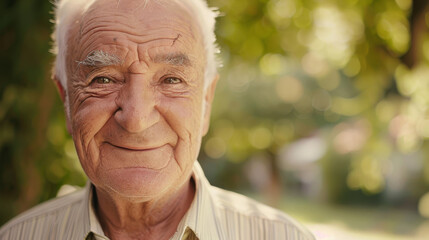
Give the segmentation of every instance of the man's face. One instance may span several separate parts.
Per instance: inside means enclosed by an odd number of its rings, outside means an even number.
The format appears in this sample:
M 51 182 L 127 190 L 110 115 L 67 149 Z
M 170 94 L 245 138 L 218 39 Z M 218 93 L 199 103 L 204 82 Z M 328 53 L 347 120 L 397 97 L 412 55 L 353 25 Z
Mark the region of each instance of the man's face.
M 210 106 L 212 91 L 204 92 L 204 77 L 205 59 L 200 30 L 185 7 L 174 1 L 163 1 L 159 4 L 152 0 L 145 4 L 140 1 L 100 1 L 92 5 L 72 32 L 67 59 L 69 80 L 67 92 L 70 104 L 70 116 L 67 123 L 73 137 L 80 161 L 87 175 L 97 188 L 126 197 L 148 199 L 160 196 L 181 186 L 189 179 L 193 163 L 198 154 L 202 136 L 205 132 L 208 125 L 209 114 Z

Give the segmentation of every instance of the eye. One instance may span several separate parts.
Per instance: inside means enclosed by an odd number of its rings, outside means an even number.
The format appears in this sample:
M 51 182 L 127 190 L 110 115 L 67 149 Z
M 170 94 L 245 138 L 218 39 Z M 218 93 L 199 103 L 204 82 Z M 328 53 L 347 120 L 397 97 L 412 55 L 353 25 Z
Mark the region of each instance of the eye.
M 112 80 L 106 77 L 97 77 L 95 78 L 94 78 L 92 82 L 94 83 L 101 84 L 108 84 L 112 82 Z
M 163 82 L 163 83 L 170 84 L 177 84 L 182 82 L 182 80 L 178 78 L 174 77 L 168 77 L 164 79 Z

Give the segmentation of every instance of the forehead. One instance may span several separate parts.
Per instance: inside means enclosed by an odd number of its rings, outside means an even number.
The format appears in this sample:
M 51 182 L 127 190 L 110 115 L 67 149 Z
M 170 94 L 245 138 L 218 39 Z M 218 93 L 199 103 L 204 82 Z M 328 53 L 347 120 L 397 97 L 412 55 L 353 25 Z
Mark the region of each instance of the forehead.
M 196 58 L 203 53 L 202 43 L 200 31 L 196 22 L 188 8 L 180 1 L 168 0 L 170 1 L 154 0 L 141 1 L 137 0 L 98 0 L 81 16 L 79 23 L 79 31 L 75 31 L 75 46 L 70 48 L 72 60 L 83 60 L 87 55 L 96 50 L 106 50 L 121 57 L 129 57 L 133 54 L 140 58 L 152 55 L 159 52 L 167 52 L 173 50 L 187 53 L 192 58 Z

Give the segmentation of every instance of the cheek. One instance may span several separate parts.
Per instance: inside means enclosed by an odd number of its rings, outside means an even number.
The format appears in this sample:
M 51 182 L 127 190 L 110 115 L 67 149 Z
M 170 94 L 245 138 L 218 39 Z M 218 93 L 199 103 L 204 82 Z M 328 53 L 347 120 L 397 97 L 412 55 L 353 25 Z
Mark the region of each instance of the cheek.
M 72 134 L 78 154 L 81 160 L 89 158 L 91 159 L 98 150 L 95 140 L 96 135 L 112 116 L 117 108 L 114 100 L 114 96 L 109 96 L 104 98 L 91 98 L 80 104 L 71 117 L 72 119 Z
M 196 98 L 184 98 L 182 99 L 163 99 L 160 104 L 159 110 L 164 117 L 168 123 L 178 135 L 183 136 L 190 134 L 192 135 L 192 138 L 201 137 L 199 134 L 201 127 L 202 106 L 200 101 Z
M 187 160 L 182 158 L 195 158 L 198 154 L 202 134 L 202 102 L 197 98 L 184 98 L 182 99 L 163 99 L 159 106 L 159 110 L 171 128 L 178 136 L 179 140 L 175 150 L 175 154 L 178 161 Z

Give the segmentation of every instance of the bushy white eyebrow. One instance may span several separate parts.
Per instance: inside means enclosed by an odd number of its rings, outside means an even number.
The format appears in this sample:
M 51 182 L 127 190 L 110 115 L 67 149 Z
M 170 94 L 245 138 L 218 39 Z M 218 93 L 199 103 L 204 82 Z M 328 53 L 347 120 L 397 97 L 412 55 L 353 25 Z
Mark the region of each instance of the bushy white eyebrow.
M 190 60 L 188 56 L 186 54 L 182 53 L 170 53 L 168 54 L 162 55 L 158 55 L 153 59 L 155 63 L 164 63 L 177 66 L 190 66 L 192 65 Z
M 122 63 L 121 59 L 117 56 L 113 54 L 105 52 L 101 50 L 95 50 L 90 53 L 83 61 L 77 61 L 78 66 L 83 65 L 89 67 L 99 68 L 104 67 L 119 65 Z M 163 63 L 178 66 L 192 66 L 191 62 L 189 58 L 186 54 L 178 52 L 180 53 L 175 53 L 163 54 L 155 56 L 153 60 L 156 63 Z
M 90 67 L 94 67 L 98 68 L 110 66 L 115 65 L 120 65 L 122 61 L 119 57 L 113 54 L 105 52 L 101 50 L 95 50 L 88 54 L 86 58 L 82 61 L 77 61 L 78 65 L 78 66 L 82 65 Z

